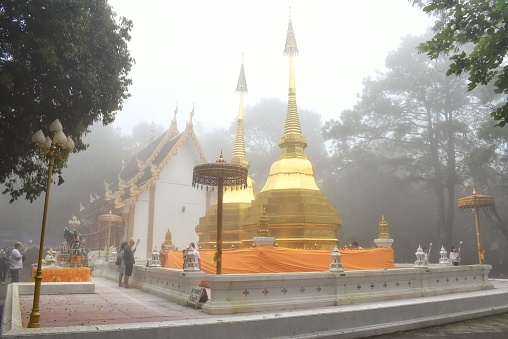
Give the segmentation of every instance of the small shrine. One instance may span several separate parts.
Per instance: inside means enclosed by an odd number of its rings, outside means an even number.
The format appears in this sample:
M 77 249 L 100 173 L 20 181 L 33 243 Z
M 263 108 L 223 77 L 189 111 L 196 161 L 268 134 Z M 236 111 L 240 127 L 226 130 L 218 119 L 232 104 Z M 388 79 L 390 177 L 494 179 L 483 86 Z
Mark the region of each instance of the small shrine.
M 264 209 L 263 211 L 263 215 L 259 217 L 259 228 L 257 232 L 257 236 L 252 239 L 253 241 L 254 246 L 273 246 L 275 242 L 275 237 L 272 236 L 268 226 L 269 224 L 269 218 L 266 214 Z
M 165 241 L 164 239 L 165 248 L 168 250 L 173 250 L 177 249 L 173 243 L 172 242 L 172 234 L 169 228 L 165 234 Z
M 58 262 L 58 266 L 67 267 L 83 267 L 88 266 L 88 261 L 86 252 L 84 248 L 84 243 L 85 241 L 81 239 L 81 235 L 75 230 L 71 231 L 65 227 L 64 230 L 64 235 L 65 239 L 62 243 L 60 250 L 57 254 L 54 262 Z M 48 250 L 48 256 L 50 253 Z
M 383 214 L 382 218 L 379 224 L 379 234 L 377 239 L 374 239 L 374 243 L 375 243 L 377 247 L 392 247 L 394 240 L 390 238 L 388 231 L 388 224 L 385 219 Z
M 161 267 L 160 259 L 160 255 L 159 250 L 155 247 L 152 252 L 152 254 L 151 259 L 147 260 L 146 267 Z

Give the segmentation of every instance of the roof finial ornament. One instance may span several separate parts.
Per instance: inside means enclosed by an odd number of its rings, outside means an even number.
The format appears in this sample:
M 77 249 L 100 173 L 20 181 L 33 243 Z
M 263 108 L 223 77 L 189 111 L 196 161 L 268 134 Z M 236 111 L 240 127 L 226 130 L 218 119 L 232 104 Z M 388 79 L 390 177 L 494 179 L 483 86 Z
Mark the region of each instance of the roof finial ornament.
M 190 113 L 190 117 L 189 121 L 187 125 L 187 127 L 192 127 L 193 125 L 192 119 L 194 114 L 194 101 L 193 103 L 193 107 L 191 112 Z
M 175 110 L 174 111 L 174 115 L 171 121 L 170 129 L 170 133 L 171 137 L 173 137 L 179 134 L 179 132 L 178 130 L 176 116 L 178 112 L 178 101 L 177 101 Z

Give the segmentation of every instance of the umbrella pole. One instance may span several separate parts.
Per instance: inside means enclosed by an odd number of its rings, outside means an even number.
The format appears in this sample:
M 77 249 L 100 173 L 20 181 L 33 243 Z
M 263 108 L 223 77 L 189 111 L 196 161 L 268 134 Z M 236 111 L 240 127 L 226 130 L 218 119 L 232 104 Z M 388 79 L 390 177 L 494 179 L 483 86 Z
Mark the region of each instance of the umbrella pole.
M 484 260 L 483 249 L 482 250 L 481 239 L 480 231 L 479 216 L 478 207 L 475 206 L 475 218 L 476 226 L 477 240 L 478 254 L 479 260 L 479 264 L 483 264 Z

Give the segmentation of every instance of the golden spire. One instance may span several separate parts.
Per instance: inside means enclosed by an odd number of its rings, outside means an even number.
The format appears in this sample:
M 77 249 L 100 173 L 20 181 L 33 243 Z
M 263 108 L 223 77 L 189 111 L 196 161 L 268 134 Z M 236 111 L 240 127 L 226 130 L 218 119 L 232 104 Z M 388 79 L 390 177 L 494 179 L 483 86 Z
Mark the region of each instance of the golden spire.
M 170 133 L 171 137 L 173 137 L 179 134 L 179 131 L 177 125 L 176 116 L 178 112 L 178 103 L 177 101 L 176 107 L 174 111 L 174 115 L 171 121 L 170 129 Z
M 282 154 L 277 161 L 273 163 L 266 183 L 261 192 L 276 189 L 286 189 L 293 188 L 302 189 L 319 190 L 315 178 L 312 165 L 304 153 L 304 150 L 307 145 L 306 140 L 301 131 L 296 102 L 296 89 L 294 77 L 293 60 L 293 56 L 297 54 L 298 50 L 291 20 L 289 18 L 288 30 L 284 52 L 290 59 L 288 105 L 284 134 L 280 139 L 278 144 L 282 151 Z
M 231 160 L 231 163 L 241 165 L 245 167 L 249 167 L 249 162 L 246 155 L 244 137 L 244 122 L 243 99 L 243 94 L 247 92 L 247 86 L 245 77 L 243 59 L 242 63 L 239 77 L 237 85 L 236 92 L 240 94 L 240 102 L 239 106 L 237 127 L 235 143 Z
M 291 17 L 289 21 L 286 41 L 285 45 L 284 54 L 289 56 L 290 61 L 288 95 L 288 106 L 284 132 L 284 134 L 279 141 L 279 147 L 282 149 L 284 154 L 288 151 L 294 155 L 303 155 L 303 151 L 307 145 L 305 137 L 302 134 L 297 110 L 296 97 L 296 92 L 293 57 L 298 54 L 298 50 L 295 36 L 292 24 Z

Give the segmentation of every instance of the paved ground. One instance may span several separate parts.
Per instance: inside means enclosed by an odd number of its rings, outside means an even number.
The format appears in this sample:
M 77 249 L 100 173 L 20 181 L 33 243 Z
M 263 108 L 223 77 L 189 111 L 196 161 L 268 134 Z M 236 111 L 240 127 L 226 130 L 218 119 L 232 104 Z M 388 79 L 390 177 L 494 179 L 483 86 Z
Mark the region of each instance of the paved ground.
M 96 293 L 93 297 L 89 295 L 77 295 L 71 300 L 62 296 L 48 296 L 42 295 L 40 299 L 41 311 L 41 327 L 92 325 L 97 324 L 127 323 L 151 321 L 191 319 L 203 319 L 211 316 L 199 310 L 178 305 L 135 289 L 129 289 L 119 288 L 115 282 L 100 278 L 93 278 L 96 285 Z M 500 315 L 493 316 L 429 328 L 403 332 L 380 336 L 375 338 L 408 338 L 421 337 L 444 338 L 508 338 L 508 313 Z M 25 327 L 32 307 L 33 296 L 23 296 L 21 300 L 23 321 Z M 6 285 L 0 285 L 0 302 L 2 309 L 6 291 Z M 22 273 L 21 281 L 28 281 L 30 272 L 26 268 Z M 51 303 L 44 302 L 49 298 L 53 299 Z

